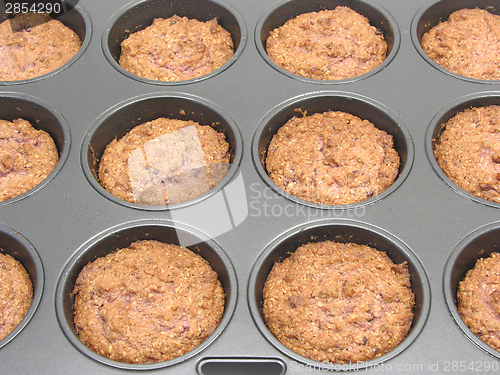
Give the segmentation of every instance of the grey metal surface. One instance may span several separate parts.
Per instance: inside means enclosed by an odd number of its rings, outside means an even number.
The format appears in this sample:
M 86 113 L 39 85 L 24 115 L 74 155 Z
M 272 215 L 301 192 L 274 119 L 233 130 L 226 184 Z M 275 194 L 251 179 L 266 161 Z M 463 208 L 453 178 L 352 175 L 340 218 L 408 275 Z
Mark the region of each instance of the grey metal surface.
M 100 192 L 88 181 L 82 156 L 89 130 L 104 113 L 120 103 L 139 96 L 179 94 L 212 102 L 227 113 L 236 124 L 242 139 L 242 156 L 233 179 L 244 182 L 244 195 L 238 195 L 238 204 L 231 204 L 231 194 L 226 190 L 223 202 L 234 211 L 227 230 L 213 238 L 228 256 L 234 268 L 238 286 L 235 309 L 224 331 L 205 349 L 187 361 L 153 371 L 166 374 L 227 373 L 245 373 L 245 368 L 260 372 L 298 374 L 322 371 L 287 355 L 265 338 L 255 323 L 250 311 L 248 293 L 252 270 L 260 254 L 275 240 L 295 227 L 345 222 L 382 231 L 406 244 L 422 264 L 430 286 L 430 311 L 421 331 L 406 349 L 384 362 L 371 365 L 356 372 L 405 373 L 498 373 L 500 365 L 499 359 L 473 343 L 455 321 L 446 303 L 443 286 L 446 262 L 460 241 L 486 225 L 494 226 L 499 219 L 500 205 L 481 203 L 451 187 L 435 170 L 428 156 L 426 144 L 429 126 L 438 112 L 464 97 L 500 92 L 500 83 L 465 80 L 443 72 L 425 60 L 412 41 L 412 23 L 422 7 L 426 8 L 438 1 L 388 0 L 366 1 L 383 8 L 396 22 L 401 42 L 392 61 L 375 74 L 346 82 L 314 82 L 292 78 L 270 66 L 259 53 L 255 36 L 259 19 L 280 3 L 263 0 L 215 2 L 239 14 L 245 28 L 238 55 L 231 65 L 209 78 L 189 83 L 165 84 L 149 83 L 130 78 L 111 65 L 103 50 L 105 29 L 124 3 L 118 0 L 81 0 L 79 4 L 91 21 L 91 34 L 88 46 L 70 66 L 47 77 L 35 81 L 0 85 L 0 95 L 4 97 L 28 95 L 55 108 L 66 121 L 70 134 L 67 157 L 59 171 L 44 186 L 33 193 L 0 205 L 0 223 L 19 233 L 32 244 L 40 256 L 44 271 L 43 293 L 39 305 L 30 321 L 14 338 L 0 349 L 0 374 L 113 374 L 134 372 L 98 362 L 81 352 L 66 338 L 56 316 L 57 284 L 65 265 L 75 252 L 91 239 L 113 232 L 113 227 L 133 226 L 136 221 L 154 221 L 194 226 L 186 213 L 200 211 L 212 195 L 193 204 L 171 209 L 145 209 L 119 204 Z M 402 183 L 389 194 L 371 202 L 346 208 L 326 209 L 304 205 L 275 192 L 260 176 L 252 151 L 256 131 L 268 114 L 287 101 L 313 96 L 318 92 L 327 96 L 345 93 L 377 103 L 386 108 L 402 122 L 411 136 L 414 154 L 408 174 Z

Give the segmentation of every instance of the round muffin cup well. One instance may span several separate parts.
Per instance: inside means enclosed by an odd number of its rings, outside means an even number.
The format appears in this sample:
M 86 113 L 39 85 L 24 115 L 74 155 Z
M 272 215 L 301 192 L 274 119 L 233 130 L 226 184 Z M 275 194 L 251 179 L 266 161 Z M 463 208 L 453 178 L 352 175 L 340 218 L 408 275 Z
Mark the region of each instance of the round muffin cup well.
M 459 284 L 464 278 L 467 272 L 475 266 L 477 260 L 483 258 L 488 258 L 492 252 L 500 252 L 499 237 L 500 239 L 500 222 L 495 222 L 482 227 L 471 233 L 459 242 L 449 257 L 444 270 L 443 281 L 444 294 L 446 303 L 454 320 L 470 341 L 472 341 L 477 347 L 500 360 L 500 352 L 491 347 L 478 338 L 468 327 L 464 322 L 460 316 L 457 309 L 457 293 Z
M 129 207 L 147 210 L 162 210 L 182 207 L 202 200 L 215 193 L 230 181 L 238 169 L 242 153 L 242 141 L 240 133 L 235 123 L 226 112 L 215 104 L 199 97 L 180 93 L 154 93 L 132 98 L 113 107 L 98 118 L 88 131 L 82 145 L 81 154 L 82 167 L 88 180 L 97 191 L 112 201 Z M 216 130 L 223 133 L 230 146 L 231 159 L 229 171 L 222 181 L 205 194 L 185 202 L 168 205 L 154 206 L 133 203 L 117 198 L 102 187 L 98 180 L 99 161 L 107 145 L 114 139 L 120 139 L 134 127 L 161 117 L 183 120 L 192 120 L 197 122 L 201 125 L 210 125 Z
M 12 203 L 32 194 L 45 186 L 62 167 L 69 153 L 70 143 L 70 133 L 68 125 L 62 115 L 53 107 L 37 98 L 24 94 L 3 92 L 0 96 L 0 119 L 10 121 L 21 118 L 30 122 L 33 128 L 45 131 L 52 137 L 59 154 L 59 159 L 58 163 L 52 172 L 39 184 L 27 192 L 16 197 L 0 202 L 0 207 Z
M 147 220 L 123 224 L 109 229 L 99 234 L 82 245 L 71 257 L 66 263 L 57 283 L 55 307 L 58 321 L 67 339 L 81 352 L 96 361 L 112 367 L 129 370 L 151 370 L 171 366 L 186 361 L 206 349 L 223 331 L 230 320 L 236 306 L 237 292 L 237 282 L 235 272 L 230 260 L 221 247 L 212 239 L 202 233 L 187 226 L 167 221 Z M 117 250 L 126 247 L 138 240 L 155 240 L 169 244 L 183 245 L 183 240 L 195 244 L 187 247 L 192 251 L 205 259 L 217 274 L 224 291 L 225 299 L 224 315 L 216 330 L 199 346 L 185 354 L 173 359 L 152 364 L 131 364 L 114 361 L 97 354 L 85 346 L 78 338 L 74 325 L 74 313 L 73 309 L 74 299 L 71 295 L 78 275 L 86 264 Z
M 2 340 L 0 340 L 0 349 L 14 339 L 19 333 L 29 322 L 35 313 L 43 294 L 44 282 L 44 272 L 41 260 L 37 251 L 29 241 L 17 231 L 0 223 L 0 251 L 4 254 L 10 255 L 22 264 L 28 273 L 33 285 L 33 300 L 27 313 L 17 327 Z
M 474 93 L 457 99 L 442 108 L 432 119 L 427 129 L 425 137 L 425 146 L 428 159 L 433 168 L 440 178 L 453 189 L 457 193 L 474 201 L 492 207 L 500 208 L 500 204 L 495 202 L 489 201 L 469 193 L 458 186 L 445 174 L 439 166 L 434 156 L 434 144 L 444 129 L 444 125 L 457 114 L 473 107 L 484 107 L 492 105 L 500 105 L 500 94 L 497 92 L 484 92 L 480 93 Z
M 457 78 L 465 80 L 470 82 L 491 84 L 500 83 L 500 80 L 484 80 L 467 77 L 452 72 L 444 68 L 432 60 L 424 51 L 421 46 L 421 41 L 424 34 L 441 22 L 446 21 L 453 12 L 466 8 L 469 9 L 477 8 L 484 9 L 493 14 L 500 15 L 500 9 L 498 6 L 498 1 L 492 0 L 441 0 L 429 6 L 420 9 L 413 18 L 411 26 L 411 38 L 415 48 L 422 58 L 436 69 Z
M 249 281 L 248 298 L 249 308 L 255 323 L 262 334 L 273 346 L 289 357 L 312 368 L 319 368 L 327 370 L 335 370 L 342 366 L 342 370 L 355 371 L 381 363 L 395 356 L 401 352 L 413 342 L 423 328 L 430 310 L 430 286 L 424 268 L 414 253 L 402 241 L 379 228 L 370 225 L 348 220 L 322 220 L 315 222 L 304 224 L 294 228 L 281 235 L 270 243 L 264 250 L 258 258 L 252 269 Z M 363 362 L 341 365 L 319 362 L 302 356 L 289 349 L 278 341 L 270 332 L 267 327 L 262 313 L 263 289 L 268 276 L 275 262 L 284 260 L 294 251 L 304 243 L 330 241 L 346 243 L 353 243 L 369 246 L 386 253 L 396 265 L 407 260 L 412 290 L 415 295 L 414 320 L 408 336 L 392 351 L 374 359 Z
M 360 95 L 346 92 L 324 91 L 298 96 L 285 102 L 276 107 L 267 114 L 258 127 L 253 139 L 252 154 L 254 164 L 263 181 L 279 194 L 297 203 L 303 204 L 311 207 L 327 209 L 350 209 L 367 205 L 375 202 L 390 194 L 400 186 L 409 174 L 414 158 L 414 151 L 412 138 L 406 126 L 398 116 L 380 103 Z M 386 132 L 393 137 L 394 147 L 400 158 L 400 165 L 398 177 L 392 185 L 381 194 L 360 202 L 343 205 L 327 205 L 310 202 L 296 197 L 279 188 L 270 178 L 266 172 L 265 161 L 269 144 L 272 138 L 283 125 L 294 116 L 300 117 L 302 115 L 297 110 L 305 112 L 309 115 L 330 111 L 342 111 L 357 116 L 363 120 L 368 120 L 377 128 Z
M 395 21 L 387 11 L 378 5 L 371 2 L 360 0 L 336 0 L 332 1 L 324 0 L 286 0 L 277 5 L 273 5 L 259 20 L 255 32 L 255 40 L 256 46 L 261 56 L 268 64 L 281 73 L 289 77 L 297 79 L 305 82 L 330 84 L 335 83 L 346 83 L 355 81 L 373 75 L 386 67 L 393 59 L 397 53 L 400 43 L 400 34 L 399 29 Z M 266 51 L 266 41 L 271 31 L 283 25 L 285 22 L 302 14 L 312 12 L 318 12 L 325 9 L 332 10 L 339 6 L 346 6 L 364 16 L 369 20 L 370 24 L 382 32 L 387 43 L 387 57 L 379 66 L 369 72 L 356 77 L 338 80 L 320 80 L 304 77 L 290 72 L 277 65 L 268 55 Z
M 23 84 L 37 81 L 51 76 L 65 69 L 72 64 L 84 53 L 90 42 L 92 32 L 92 28 L 90 18 L 80 5 L 76 5 L 68 12 L 56 18 L 56 19 L 75 32 L 83 43 L 77 53 L 67 63 L 56 69 L 43 75 L 26 80 L 8 81 L 0 81 L 0 85 L 8 85 Z M 6 18 L 0 20 L 2 23 Z
M 172 2 L 167 0 L 143 0 L 138 2 L 134 1 L 121 9 L 112 17 L 106 26 L 102 38 L 102 49 L 107 60 L 116 70 L 128 77 L 145 83 L 165 85 L 176 85 L 196 82 L 214 76 L 229 67 L 240 55 L 246 42 L 246 29 L 242 17 L 228 5 L 218 0 L 185 0 Z M 231 34 L 234 45 L 234 56 L 221 67 L 212 72 L 196 78 L 179 81 L 162 81 L 146 79 L 133 74 L 122 68 L 119 64 L 121 49 L 121 44 L 130 34 L 149 27 L 155 18 L 168 18 L 175 15 L 205 22 L 217 17 L 219 25 Z

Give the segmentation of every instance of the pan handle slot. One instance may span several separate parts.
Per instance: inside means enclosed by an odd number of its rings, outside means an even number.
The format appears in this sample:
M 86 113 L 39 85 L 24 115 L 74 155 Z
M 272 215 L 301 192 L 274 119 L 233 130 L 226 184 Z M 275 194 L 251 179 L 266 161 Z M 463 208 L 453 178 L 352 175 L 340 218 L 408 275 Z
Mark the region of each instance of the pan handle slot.
M 253 375 L 257 374 L 266 375 L 284 375 L 286 371 L 286 365 L 282 360 L 275 358 L 253 358 L 239 357 L 237 358 L 208 358 L 204 359 L 198 363 L 197 369 L 198 375 Z

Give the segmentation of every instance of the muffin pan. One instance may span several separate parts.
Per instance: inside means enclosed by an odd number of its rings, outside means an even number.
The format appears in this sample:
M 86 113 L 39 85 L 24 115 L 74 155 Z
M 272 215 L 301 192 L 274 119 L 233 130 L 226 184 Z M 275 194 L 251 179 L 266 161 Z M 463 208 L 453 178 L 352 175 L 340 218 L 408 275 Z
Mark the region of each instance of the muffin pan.
M 293 0 L 289 1 L 197 0 L 142 0 L 133 2 L 80 0 L 77 6 L 61 18 L 85 40 L 79 54 L 65 66 L 38 79 L 0 83 L 1 119 L 24 118 L 53 135 L 61 160 L 47 180 L 22 196 L 0 203 L 0 248 L 20 260 L 26 267 L 35 285 L 35 299 L 25 320 L 0 344 L 0 360 L 4 371 L 15 374 L 147 373 L 176 374 L 284 374 L 329 373 L 333 370 L 392 373 L 497 373 L 500 369 L 500 355 L 472 335 L 455 310 L 457 284 L 478 257 L 483 257 L 500 248 L 500 206 L 462 192 L 443 175 L 432 156 L 432 142 L 438 137 L 443 123 L 458 111 L 476 105 L 499 104 L 500 82 L 467 79 L 449 73 L 432 63 L 419 48 L 419 40 L 426 29 L 459 8 L 476 6 L 497 12 L 500 8 L 494 1 L 452 0 L 405 2 L 393 0 Z M 342 365 L 320 363 L 303 358 L 280 345 L 267 330 L 260 311 L 263 284 L 273 262 L 287 256 L 303 243 L 323 239 L 358 242 L 383 250 L 396 262 L 408 260 L 416 300 L 414 324 L 408 336 L 396 349 L 372 361 Z M 80 343 L 72 327 L 71 292 L 78 271 L 89 261 L 138 239 L 156 239 L 185 245 L 202 255 L 218 273 L 226 295 L 226 310 L 220 327 L 200 347 L 178 358 L 153 365 L 135 365 L 112 362 L 95 354 Z M 392 135 L 402 162 L 396 183 L 379 196 L 349 206 L 325 206 L 308 203 L 283 193 L 268 179 L 262 162 L 269 141 L 280 126 L 301 110 L 310 114 L 331 109 L 350 112 Z M 96 179 L 97 162 L 107 143 L 136 125 L 163 116 L 192 120 L 213 125 L 224 133 L 231 147 L 232 159 L 229 173 L 213 190 L 194 200 L 170 206 L 145 206 L 122 201 L 105 192 Z M 337 7 L 344 4 L 367 16 L 384 35 L 390 45 L 387 61 L 372 72 L 352 79 L 337 81 L 317 81 L 298 77 L 279 69 L 265 55 L 264 42 L 269 31 L 299 13 Z M 236 47 L 235 56 L 219 70 L 198 79 L 174 82 L 156 82 L 135 77 L 118 67 L 119 44 L 129 33 L 147 26 L 155 16 L 168 17 L 175 13 L 202 20 L 216 18 L 231 33 Z

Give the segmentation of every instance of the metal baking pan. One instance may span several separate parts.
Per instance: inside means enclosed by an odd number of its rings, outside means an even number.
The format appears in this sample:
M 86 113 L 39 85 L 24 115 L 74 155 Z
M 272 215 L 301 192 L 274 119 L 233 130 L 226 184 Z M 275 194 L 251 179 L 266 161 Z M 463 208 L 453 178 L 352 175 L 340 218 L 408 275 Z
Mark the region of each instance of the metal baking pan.
M 69 63 L 53 72 L 32 80 L 0 83 L 0 119 L 24 118 L 53 136 L 60 155 L 58 166 L 42 184 L 20 196 L 0 204 L 0 248 L 23 262 L 34 283 L 35 299 L 25 320 L 0 344 L 0 374 L 116 374 L 139 373 L 178 374 L 300 374 L 339 371 L 394 374 L 449 373 L 499 373 L 500 354 L 473 336 L 457 314 L 455 296 L 458 282 L 477 259 L 500 249 L 500 205 L 479 199 L 459 189 L 442 173 L 432 157 L 432 145 L 447 119 L 469 106 L 500 104 L 500 82 L 466 79 L 443 70 L 427 58 L 418 44 L 422 33 L 457 9 L 476 6 L 500 13 L 500 3 L 492 0 L 426 0 L 418 1 L 378 0 L 293 0 L 289 1 L 197 0 L 142 0 L 133 2 L 80 0 L 76 7 L 59 19 L 79 33 L 84 45 Z M 372 361 L 342 365 L 321 363 L 304 358 L 283 347 L 267 330 L 260 311 L 263 283 L 274 261 L 286 256 L 304 242 L 331 239 L 369 244 L 385 252 L 396 262 L 408 261 L 415 298 L 415 320 L 407 338 L 394 350 Z M 89 261 L 138 239 L 148 238 L 183 244 L 207 259 L 219 275 L 226 294 L 226 307 L 221 326 L 198 348 L 178 358 L 153 365 L 135 365 L 113 362 L 97 355 L 78 342 L 72 325 L 71 290 L 78 271 Z M 395 184 L 382 194 L 359 203 L 342 206 L 327 206 L 308 203 L 284 193 L 267 177 L 262 161 L 273 133 L 299 110 L 311 112 L 342 110 L 367 119 L 393 136 L 402 164 Z M 192 201 L 166 206 L 148 206 L 120 201 L 102 189 L 96 177 L 97 162 L 107 143 L 136 125 L 161 116 L 195 120 L 223 131 L 232 149 L 230 172 L 216 188 Z M 349 80 L 317 81 L 295 76 L 274 65 L 265 53 L 264 41 L 269 31 L 302 12 L 330 9 L 343 4 L 366 16 L 384 35 L 389 44 L 388 59 L 374 71 Z M 135 77 L 118 66 L 119 43 L 130 33 L 148 26 L 156 16 L 168 17 L 174 14 L 205 20 L 215 18 L 231 33 L 237 51 L 225 66 L 204 77 L 180 82 L 156 82 Z

